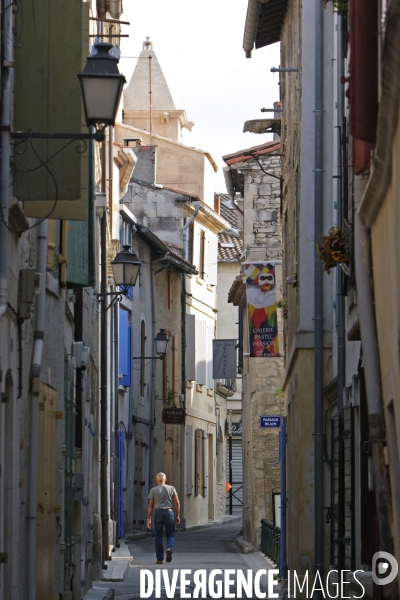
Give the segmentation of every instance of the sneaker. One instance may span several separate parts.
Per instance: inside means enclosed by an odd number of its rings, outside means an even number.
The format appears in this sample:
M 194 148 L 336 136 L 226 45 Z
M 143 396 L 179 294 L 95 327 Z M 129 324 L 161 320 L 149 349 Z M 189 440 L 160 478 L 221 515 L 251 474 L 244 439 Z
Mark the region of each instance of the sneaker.
M 164 561 L 162 560 L 158 560 L 157 559 L 156 564 L 164 564 Z
M 167 549 L 166 552 L 166 562 L 171 562 L 172 560 L 172 551 L 169 549 Z

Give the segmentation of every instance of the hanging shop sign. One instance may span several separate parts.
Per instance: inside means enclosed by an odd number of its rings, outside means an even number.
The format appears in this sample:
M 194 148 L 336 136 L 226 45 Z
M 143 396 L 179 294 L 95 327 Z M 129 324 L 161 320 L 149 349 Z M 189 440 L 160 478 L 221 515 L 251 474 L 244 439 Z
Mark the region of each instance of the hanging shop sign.
M 237 355 L 236 348 L 238 343 L 238 339 L 213 339 L 213 379 L 235 379 L 237 372 Z
M 249 330 L 249 343 L 250 357 L 280 357 L 279 350 L 277 315 L 276 283 L 275 266 L 275 262 L 267 261 L 269 262 L 245 263 L 244 265 L 246 280 L 246 290 Z
M 165 424 L 183 424 L 185 420 L 185 409 L 180 407 L 170 407 L 168 408 L 164 408 L 162 412 L 162 422 Z

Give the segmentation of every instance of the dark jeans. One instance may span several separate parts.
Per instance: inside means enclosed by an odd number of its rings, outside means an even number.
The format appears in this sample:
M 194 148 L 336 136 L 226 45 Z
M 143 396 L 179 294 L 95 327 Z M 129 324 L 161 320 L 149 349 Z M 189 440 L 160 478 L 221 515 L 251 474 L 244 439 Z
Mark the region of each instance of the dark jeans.
M 172 551 L 174 547 L 175 537 L 175 517 L 173 511 L 157 509 L 154 513 L 154 523 L 155 543 L 155 547 L 157 560 L 164 560 L 163 531 L 164 525 L 167 539 L 167 547 Z

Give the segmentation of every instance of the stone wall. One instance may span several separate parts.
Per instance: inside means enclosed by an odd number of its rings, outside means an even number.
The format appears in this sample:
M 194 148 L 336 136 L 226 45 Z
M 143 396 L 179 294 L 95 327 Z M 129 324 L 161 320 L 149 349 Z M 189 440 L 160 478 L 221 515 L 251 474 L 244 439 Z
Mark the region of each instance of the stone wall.
M 273 492 L 279 492 L 280 481 L 279 454 L 279 435 L 277 431 L 260 428 L 260 415 L 283 415 L 283 400 L 281 392 L 283 367 L 283 357 L 271 358 L 245 357 L 249 350 L 247 318 L 244 325 L 243 404 L 243 483 L 244 489 L 243 524 L 243 538 L 256 547 L 260 545 L 261 529 L 260 519 L 264 518 L 273 521 Z M 276 268 L 276 286 L 278 298 L 282 296 L 282 269 L 281 265 L 282 249 L 280 207 L 281 188 L 280 175 L 280 156 L 258 156 L 259 165 L 255 159 L 236 163 L 230 167 L 242 172 L 244 176 L 243 211 L 243 237 L 246 262 L 271 260 L 278 261 Z M 282 335 L 283 325 L 281 311 L 278 311 L 279 344 L 282 349 Z

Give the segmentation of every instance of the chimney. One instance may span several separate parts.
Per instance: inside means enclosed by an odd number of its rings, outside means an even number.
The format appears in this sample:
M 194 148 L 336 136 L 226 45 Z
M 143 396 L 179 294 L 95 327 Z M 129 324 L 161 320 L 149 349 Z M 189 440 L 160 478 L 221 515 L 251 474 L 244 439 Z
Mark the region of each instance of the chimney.
M 220 214 L 220 196 L 218 195 L 214 195 L 214 211 L 218 214 Z
M 154 184 L 156 179 L 156 146 L 139 146 L 132 148 L 133 151 L 137 158 L 134 174 L 135 179 L 137 179 L 147 183 Z

